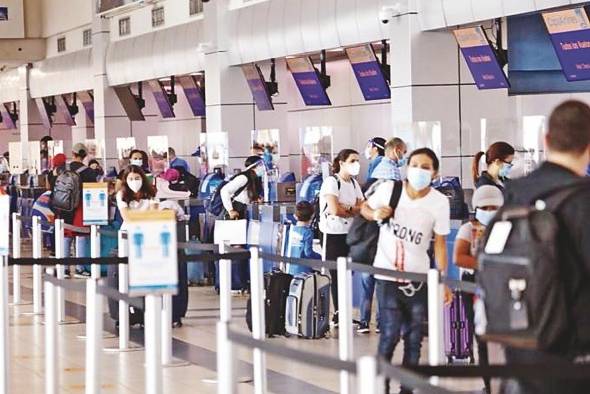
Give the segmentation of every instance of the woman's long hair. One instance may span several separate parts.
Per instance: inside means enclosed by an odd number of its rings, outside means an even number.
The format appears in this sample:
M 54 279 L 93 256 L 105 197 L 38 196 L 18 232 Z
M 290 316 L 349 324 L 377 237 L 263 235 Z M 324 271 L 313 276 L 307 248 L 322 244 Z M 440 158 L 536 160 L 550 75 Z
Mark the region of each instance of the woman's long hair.
M 264 191 L 262 181 L 257 175 L 255 169 L 259 165 L 264 165 L 262 158 L 259 156 L 251 156 L 246 159 L 244 164 L 246 168 L 241 174 L 248 178 L 247 188 L 248 196 L 251 201 L 255 201 L 259 199 L 263 195 Z
M 488 166 L 492 163 L 497 160 L 505 161 L 509 156 L 515 155 L 515 149 L 509 144 L 503 141 L 499 141 L 492 144 L 485 153 L 482 151 L 477 153 L 474 157 L 472 165 L 472 173 L 474 184 L 479 179 L 481 175 L 479 171 L 479 165 L 481 158 L 485 155 L 486 159 L 485 160 Z
M 122 195 L 122 199 L 125 203 L 129 204 L 131 201 L 135 201 L 143 199 L 150 199 L 155 197 L 155 192 L 152 186 L 146 176 L 145 172 L 139 167 L 134 165 L 129 165 L 123 172 L 121 179 L 123 183 L 121 187 Z M 138 193 L 138 196 L 130 189 L 127 183 L 127 177 L 131 174 L 139 174 L 142 179 L 142 186 Z

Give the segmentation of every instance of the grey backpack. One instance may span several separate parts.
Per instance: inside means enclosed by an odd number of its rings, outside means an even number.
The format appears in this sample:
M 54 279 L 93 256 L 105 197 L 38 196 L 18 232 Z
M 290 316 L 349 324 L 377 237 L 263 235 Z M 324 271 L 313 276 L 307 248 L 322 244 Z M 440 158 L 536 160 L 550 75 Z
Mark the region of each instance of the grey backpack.
M 57 177 L 53 191 L 52 203 L 53 211 L 65 213 L 72 213 L 79 206 L 82 184 L 80 174 L 88 167 L 82 166 L 73 172 L 70 167 Z

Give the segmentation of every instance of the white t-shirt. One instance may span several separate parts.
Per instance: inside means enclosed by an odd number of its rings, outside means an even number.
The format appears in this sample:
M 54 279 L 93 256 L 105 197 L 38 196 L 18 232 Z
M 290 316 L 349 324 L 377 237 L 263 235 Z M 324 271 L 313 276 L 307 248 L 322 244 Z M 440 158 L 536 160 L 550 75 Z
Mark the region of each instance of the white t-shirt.
M 463 240 L 470 243 L 470 252 L 472 256 L 476 256 L 480 245 L 479 245 L 481 238 L 477 237 L 476 233 L 478 230 L 474 227 L 472 222 L 465 222 L 459 229 L 455 240 Z M 460 273 L 467 272 L 473 275 L 474 271 L 473 269 L 460 268 Z
M 123 192 L 119 191 L 116 195 L 117 208 L 121 211 L 125 208 L 132 210 L 144 211 L 149 210 L 150 206 L 150 199 L 132 200 L 127 204 L 123 199 Z M 124 231 L 127 227 L 125 221 L 120 228 Z
M 347 234 L 352 222 L 353 218 L 344 218 L 333 215 L 327 213 L 327 201 L 326 196 L 332 195 L 337 197 L 340 204 L 346 207 L 352 207 L 356 206 L 358 200 L 363 200 L 364 198 L 361 188 L 357 181 L 353 179 L 347 182 L 340 178 L 336 179 L 336 176 L 331 176 L 325 179 L 320 190 L 320 197 L 319 201 L 320 207 L 320 220 L 319 227 L 322 232 L 328 234 Z M 337 186 L 340 181 L 340 188 Z
M 444 236 L 450 234 L 450 208 L 448 198 L 441 193 L 431 188 L 430 192 L 423 198 L 413 200 L 408 196 L 405 183 L 394 217 L 389 222 L 381 226 L 376 257 L 374 263 L 374 267 L 410 272 L 427 273 L 430 266 L 428 251 L 433 234 Z M 373 210 L 389 206 L 394 183 L 388 182 L 379 186 L 373 195 L 369 198 L 368 203 Z M 393 280 L 391 278 L 376 276 L 377 279 Z

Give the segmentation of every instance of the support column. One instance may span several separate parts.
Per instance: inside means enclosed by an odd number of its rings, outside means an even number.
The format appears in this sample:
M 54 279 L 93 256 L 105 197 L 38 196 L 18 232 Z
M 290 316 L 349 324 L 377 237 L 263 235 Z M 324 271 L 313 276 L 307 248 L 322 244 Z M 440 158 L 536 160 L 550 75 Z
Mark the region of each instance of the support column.
M 30 65 L 23 65 L 18 68 L 19 80 L 19 127 L 20 131 L 21 153 L 22 162 L 21 167 L 24 171 L 28 166 L 29 149 L 28 146 L 33 107 L 35 106 L 34 102 L 30 95 L 29 82 L 29 77 Z

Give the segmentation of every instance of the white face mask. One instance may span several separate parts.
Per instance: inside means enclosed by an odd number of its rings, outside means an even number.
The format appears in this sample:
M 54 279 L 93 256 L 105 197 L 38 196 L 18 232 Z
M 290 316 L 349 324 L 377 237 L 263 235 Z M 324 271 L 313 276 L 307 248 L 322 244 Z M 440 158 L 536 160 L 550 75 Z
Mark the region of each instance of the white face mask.
M 141 159 L 131 159 L 130 162 L 131 165 L 136 165 L 134 166 L 142 167 L 143 163 L 143 160 Z
M 353 163 L 346 163 L 346 168 L 348 173 L 352 176 L 358 176 L 360 172 L 360 164 L 359 162 L 355 162 Z
M 416 191 L 420 191 L 431 185 L 432 175 L 431 171 L 415 167 L 410 167 L 407 171 L 407 179 L 409 183 Z
M 490 225 L 489 224 L 495 216 L 497 212 L 497 210 L 488 211 L 480 209 L 478 209 L 477 208 L 475 217 L 482 225 L 486 226 Z
M 371 147 L 366 147 L 364 153 L 365 158 L 368 160 L 372 159 L 371 158 L 371 149 L 372 151 Z
M 139 192 L 141 190 L 143 183 L 144 182 L 140 179 L 133 179 L 127 181 L 127 184 L 131 190 L 135 193 Z

